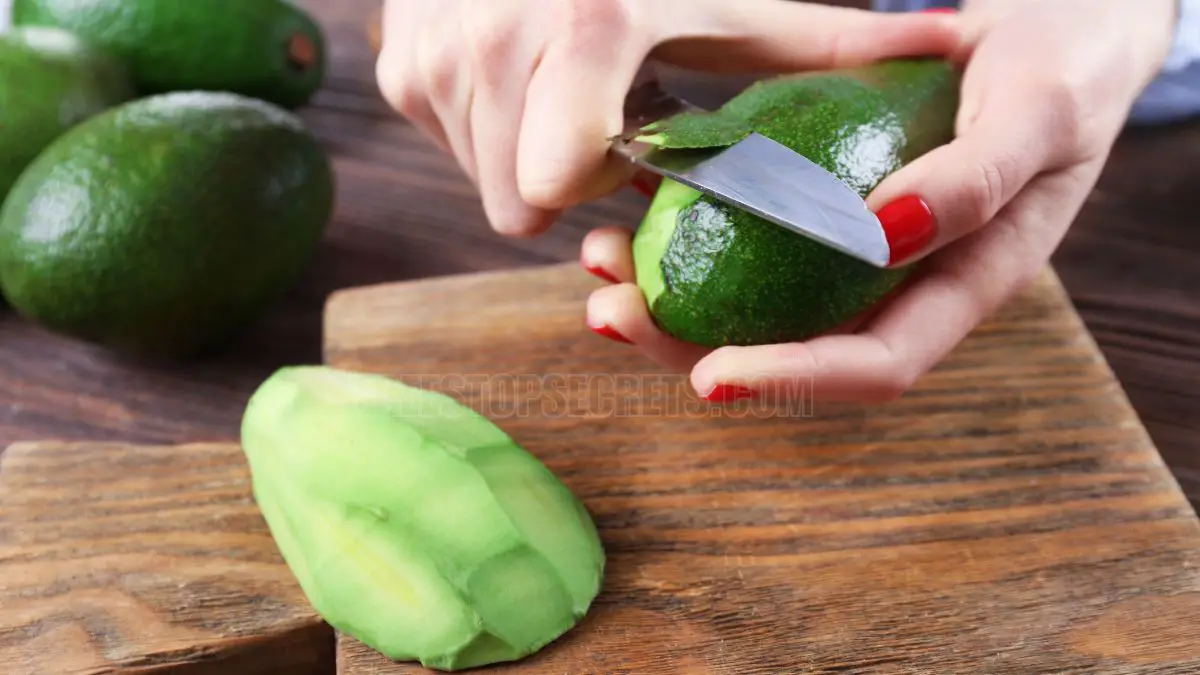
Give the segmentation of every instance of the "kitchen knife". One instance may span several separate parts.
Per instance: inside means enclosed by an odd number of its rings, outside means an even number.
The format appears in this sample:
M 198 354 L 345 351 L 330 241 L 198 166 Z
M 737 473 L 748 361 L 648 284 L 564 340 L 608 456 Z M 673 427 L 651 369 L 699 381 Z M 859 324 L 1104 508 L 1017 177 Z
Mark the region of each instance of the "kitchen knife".
M 652 66 L 648 64 L 639 73 L 625 101 L 625 132 L 612 140 L 612 151 L 651 172 L 676 181 L 877 267 L 887 267 L 890 260 L 890 248 L 881 224 L 856 192 L 828 171 L 791 149 L 761 134 L 753 133 L 731 146 L 714 149 L 665 149 L 633 139 L 643 126 L 679 113 L 701 109 L 663 90 Z

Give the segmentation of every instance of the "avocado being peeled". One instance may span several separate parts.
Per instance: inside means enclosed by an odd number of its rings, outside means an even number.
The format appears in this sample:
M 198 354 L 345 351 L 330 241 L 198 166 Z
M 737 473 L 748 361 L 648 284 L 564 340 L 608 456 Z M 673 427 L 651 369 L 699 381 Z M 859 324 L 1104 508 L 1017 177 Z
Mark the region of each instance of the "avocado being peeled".
M 48 26 L 66 29 L 107 49 L 128 64 L 141 96 L 188 90 L 227 91 L 261 99 L 292 110 L 307 103 L 323 83 L 326 65 L 326 42 L 322 29 L 308 13 L 288 0 L 12 0 L 12 25 L 17 26 Z
M 880 269 L 674 181 L 664 179 L 634 237 L 633 252 L 637 281 L 657 326 L 678 339 L 708 347 L 767 344 L 806 340 L 841 325 L 873 306 L 907 277 L 913 265 Z M 960 75 L 954 65 L 938 59 L 898 59 L 852 68 L 778 76 L 756 82 L 712 113 L 688 113 L 650 125 L 641 139 L 658 145 L 663 152 L 688 152 L 733 144 L 751 130 L 791 148 L 833 174 L 865 198 L 886 177 L 914 159 L 953 139 Z

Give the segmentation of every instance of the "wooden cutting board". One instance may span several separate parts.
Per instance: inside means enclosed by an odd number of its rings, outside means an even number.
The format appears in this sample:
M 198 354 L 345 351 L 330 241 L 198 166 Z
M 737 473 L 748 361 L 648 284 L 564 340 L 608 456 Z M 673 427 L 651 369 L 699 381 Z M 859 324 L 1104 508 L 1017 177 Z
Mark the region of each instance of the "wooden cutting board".
M 595 514 L 609 556 L 606 586 L 583 624 L 529 660 L 488 672 L 581 675 L 655 674 L 903 673 L 907 674 L 1200 673 L 1200 526 L 1052 272 L 972 336 L 899 402 L 872 408 L 815 404 L 785 417 L 766 417 L 749 408 L 722 415 L 691 396 L 682 376 L 665 375 L 629 347 L 599 338 L 584 328 L 584 298 L 599 283 L 569 264 L 538 269 L 448 277 L 344 291 L 331 298 L 326 311 L 326 362 L 336 366 L 382 373 L 449 393 L 491 417 L 558 474 Z M 412 665 L 393 664 L 344 635 L 337 645 L 342 675 L 425 672 Z
M 11 445 L 0 457 L 0 673 L 7 675 L 84 675 L 118 673 L 189 675 L 327 675 L 333 672 L 333 634 L 311 609 L 281 559 L 250 494 L 249 473 L 237 444 L 204 444 L 150 447 L 108 443 L 42 443 Z

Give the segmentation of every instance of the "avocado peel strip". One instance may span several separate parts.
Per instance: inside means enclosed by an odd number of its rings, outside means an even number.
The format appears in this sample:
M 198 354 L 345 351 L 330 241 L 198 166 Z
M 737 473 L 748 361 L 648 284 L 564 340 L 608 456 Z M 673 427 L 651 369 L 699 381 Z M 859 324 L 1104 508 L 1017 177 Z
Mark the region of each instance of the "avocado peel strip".
M 656 121 L 642 127 L 635 140 L 667 150 L 676 149 L 703 149 L 727 147 L 736 144 L 754 132 L 747 121 L 725 109 L 712 111 L 685 112 Z

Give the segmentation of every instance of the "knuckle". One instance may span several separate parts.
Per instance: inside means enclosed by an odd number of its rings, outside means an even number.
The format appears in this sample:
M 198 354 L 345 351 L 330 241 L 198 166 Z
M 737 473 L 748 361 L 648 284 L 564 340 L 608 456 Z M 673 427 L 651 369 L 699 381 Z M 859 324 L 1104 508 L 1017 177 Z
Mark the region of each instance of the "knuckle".
M 881 377 L 876 386 L 872 397 L 876 403 L 889 403 L 903 397 L 912 387 L 917 379 L 916 375 L 899 368 L 892 368 Z
M 434 98 L 444 99 L 452 96 L 457 72 L 457 51 L 451 41 L 431 37 L 420 40 L 416 47 L 416 68 L 429 95 Z
M 517 43 L 519 22 L 513 17 L 507 16 L 497 9 L 480 9 L 463 16 L 461 28 L 467 55 L 476 69 L 484 73 L 499 73 L 504 71 L 511 52 Z
M 385 54 L 378 59 L 376 66 L 376 77 L 380 93 L 383 98 L 394 110 L 407 117 L 411 117 L 419 108 L 423 97 L 419 88 L 411 77 L 406 76 L 407 71 L 404 64 Z
M 1044 121 L 1045 128 L 1052 130 L 1046 137 L 1051 144 L 1050 157 L 1074 156 L 1087 145 L 1084 121 L 1089 115 L 1085 101 L 1084 87 L 1065 74 L 1044 79 L 1038 88 L 1041 92 L 1042 102 L 1039 107 L 1048 118 Z
M 850 47 L 850 41 L 854 38 L 848 31 L 829 31 L 825 37 L 825 42 L 821 47 L 819 51 L 824 55 L 824 59 L 835 67 L 839 66 L 848 61 L 848 54 L 852 51 Z
M 1003 152 L 985 158 L 977 164 L 971 192 L 972 216 L 975 223 L 982 224 L 990 221 L 1009 199 L 1013 197 L 1019 180 L 1020 160 L 1015 153 Z
M 610 49 L 612 44 L 621 44 L 633 23 L 633 17 L 630 4 L 624 0 L 563 0 L 559 6 L 561 14 L 559 18 L 563 37 L 570 44 Z
M 548 173 L 540 173 L 532 176 L 527 175 L 519 178 L 518 190 L 522 198 L 529 204 L 548 209 L 559 208 L 565 208 L 571 204 L 572 191 L 571 186 L 562 175 L 555 176 Z
M 802 342 L 783 344 L 781 353 L 783 364 L 787 371 L 792 372 L 819 373 L 821 368 L 822 364 L 813 351 L 808 345 Z

